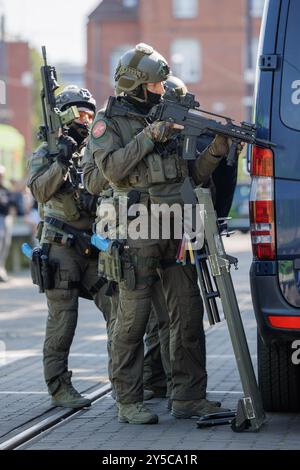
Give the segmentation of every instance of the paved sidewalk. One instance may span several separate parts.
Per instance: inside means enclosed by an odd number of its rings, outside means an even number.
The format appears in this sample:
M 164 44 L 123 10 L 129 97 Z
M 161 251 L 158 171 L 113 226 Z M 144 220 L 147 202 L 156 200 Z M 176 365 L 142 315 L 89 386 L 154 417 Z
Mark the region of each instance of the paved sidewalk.
M 0 397 L 1 401 L 0 416 L 0 438 L 14 428 L 51 409 L 49 396 L 43 379 L 42 362 L 42 351 L 47 312 L 45 294 L 39 294 L 37 287 L 33 286 L 28 273 L 23 273 L 4 284 L 0 283 Z M 105 323 L 101 314 L 92 302 L 81 299 L 78 325 L 70 356 L 70 368 L 73 372 L 73 381 L 76 387 L 80 391 L 93 387 L 107 381 L 107 369 L 106 334 Z

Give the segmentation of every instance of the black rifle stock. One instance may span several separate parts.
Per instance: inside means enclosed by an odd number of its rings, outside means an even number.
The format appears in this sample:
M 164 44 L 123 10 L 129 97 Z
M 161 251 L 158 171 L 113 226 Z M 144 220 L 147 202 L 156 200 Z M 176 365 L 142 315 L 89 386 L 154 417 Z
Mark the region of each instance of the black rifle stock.
M 55 67 L 48 65 L 45 46 L 42 46 L 42 52 L 44 64 L 41 68 L 41 76 L 42 82 L 41 99 L 43 118 L 44 123 L 39 130 L 39 139 L 47 142 L 49 154 L 51 156 L 56 156 L 62 149 L 58 143 L 58 139 L 61 134 L 67 134 L 68 131 L 66 126 L 80 116 L 76 106 L 72 106 L 64 111 L 60 111 L 56 106 L 55 92 L 59 87 L 57 80 L 57 75 Z M 76 163 L 73 162 L 72 167 L 69 172 L 69 178 L 70 182 L 73 186 L 77 186 Z
M 244 142 L 250 144 L 255 144 L 262 147 L 271 147 L 276 145 L 272 143 L 256 137 L 256 126 L 250 123 L 243 122 L 239 125 L 235 124 L 231 118 L 205 111 L 199 108 L 199 104 L 195 99 L 194 94 L 188 93 L 184 96 L 176 94 L 174 90 L 169 90 L 164 96 L 162 102 L 151 109 L 149 116 L 153 120 L 167 121 L 184 126 L 184 129 L 180 132 L 184 139 L 182 157 L 187 160 L 192 160 L 196 159 L 197 153 L 197 139 L 203 134 L 209 134 L 214 135 L 219 134 L 231 139 L 232 143 L 227 159 L 228 165 L 232 166 L 236 163 L 237 147 L 240 142 Z M 213 119 L 218 117 L 218 120 Z

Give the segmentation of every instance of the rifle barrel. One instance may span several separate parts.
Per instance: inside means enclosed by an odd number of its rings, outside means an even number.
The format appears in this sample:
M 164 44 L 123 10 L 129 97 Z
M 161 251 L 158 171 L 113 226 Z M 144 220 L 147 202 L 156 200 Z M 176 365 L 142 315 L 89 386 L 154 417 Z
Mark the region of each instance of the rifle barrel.
M 47 65 L 46 49 L 46 47 L 44 46 L 42 46 L 42 53 L 45 66 L 46 65 Z

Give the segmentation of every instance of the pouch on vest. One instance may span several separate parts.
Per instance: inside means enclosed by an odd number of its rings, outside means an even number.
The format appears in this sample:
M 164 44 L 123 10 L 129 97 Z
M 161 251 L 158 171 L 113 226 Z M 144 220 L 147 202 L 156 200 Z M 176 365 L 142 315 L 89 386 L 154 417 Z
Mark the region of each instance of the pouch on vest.
M 147 170 L 148 172 L 148 182 L 151 183 L 162 183 L 166 181 L 164 170 L 164 168 L 162 158 L 159 154 L 151 153 L 144 158 L 148 168 Z
M 79 219 L 80 217 L 80 213 L 75 200 L 74 198 L 74 194 L 72 193 L 64 193 L 62 197 L 63 197 L 63 202 L 62 202 L 64 214 L 68 222 L 69 221 L 74 221 Z
M 148 189 L 151 203 L 156 204 L 160 204 L 165 203 L 171 205 L 175 203 L 183 205 L 183 202 L 180 190 L 182 186 L 182 182 L 178 183 L 160 184 L 152 186 Z

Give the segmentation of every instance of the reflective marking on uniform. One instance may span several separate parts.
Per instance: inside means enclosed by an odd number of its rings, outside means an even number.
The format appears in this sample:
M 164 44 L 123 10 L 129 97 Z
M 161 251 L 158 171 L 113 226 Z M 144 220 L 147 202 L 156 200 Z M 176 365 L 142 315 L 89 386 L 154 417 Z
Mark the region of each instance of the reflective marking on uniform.
M 98 138 L 102 136 L 105 133 L 106 129 L 107 126 L 105 121 L 103 120 L 98 120 L 94 125 L 92 129 L 92 135 L 94 138 Z

